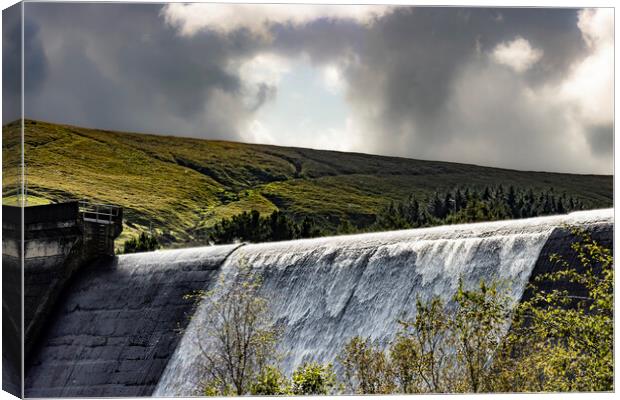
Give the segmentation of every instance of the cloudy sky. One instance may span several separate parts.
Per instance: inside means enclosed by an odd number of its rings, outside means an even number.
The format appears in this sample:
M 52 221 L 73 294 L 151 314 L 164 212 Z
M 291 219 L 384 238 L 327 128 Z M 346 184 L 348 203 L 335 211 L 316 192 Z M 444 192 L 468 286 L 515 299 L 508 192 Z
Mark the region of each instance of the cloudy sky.
M 461 162 L 518 169 L 587 173 L 613 173 L 613 9 L 553 9 L 421 8 L 382 6 L 357 6 L 162 4 L 25 4 L 25 115 L 30 118 L 101 128 L 359 152 Z M 5 22 L 6 38 L 16 28 Z M 5 109 L 4 123 L 12 114 Z

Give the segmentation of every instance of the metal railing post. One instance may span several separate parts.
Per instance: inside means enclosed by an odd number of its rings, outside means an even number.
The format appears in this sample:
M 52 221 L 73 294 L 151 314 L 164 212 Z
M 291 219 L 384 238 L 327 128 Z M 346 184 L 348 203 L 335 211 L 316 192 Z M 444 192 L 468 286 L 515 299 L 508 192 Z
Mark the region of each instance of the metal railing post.
M 89 204 L 86 200 L 78 200 L 78 204 L 79 212 L 83 218 L 99 223 L 105 223 L 112 224 L 115 220 L 115 219 L 121 215 L 120 207 L 115 206 L 107 204 L 101 204 L 97 203 L 93 204 Z

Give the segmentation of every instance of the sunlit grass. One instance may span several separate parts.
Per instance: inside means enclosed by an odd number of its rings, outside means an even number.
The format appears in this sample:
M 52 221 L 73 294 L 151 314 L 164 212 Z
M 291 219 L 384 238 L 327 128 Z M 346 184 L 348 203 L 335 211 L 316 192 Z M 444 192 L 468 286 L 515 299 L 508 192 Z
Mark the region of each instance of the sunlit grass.
M 20 195 L 13 195 L 9 196 L 2 196 L 2 204 L 4 205 L 17 206 L 21 206 L 22 204 L 26 206 L 34 206 L 50 204 L 51 202 L 50 200 L 42 197 L 32 196 L 28 195 L 24 196 Z
M 358 224 L 371 222 L 375 213 L 393 200 L 402 200 L 410 194 L 425 196 L 459 186 L 511 185 L 538 190 L 554 189 L 580 199 L 589 207 L 611 207 L 613 177 L 523 172 L 452 163 L 425 161 L 351 153 L 344 153 L 164 136 L 102 131 L 35 121 L 25 121 L 25 157 L 27 168 L 29 204 L 72 199 L 83 199 L 120 205 L 125 211 L 126 229 L 119 242 L 147 228 L 178 242 L 195 242 L 193 232 L 212 225 L 221 219 L 247 210 L 256 209 L 265 215 L 279 208 L 297 219 L 309 214 L 318 218 L 320 224 L 334 229 L 343 218 Z M 9 202 L 16 191 L 10 189 L 16 184 L 17 168 L 9 168 L 10 160 L 17 161 L 19 124 L 3 126 L 3 154 L 8 162 L 3 169 L 3 192 Z

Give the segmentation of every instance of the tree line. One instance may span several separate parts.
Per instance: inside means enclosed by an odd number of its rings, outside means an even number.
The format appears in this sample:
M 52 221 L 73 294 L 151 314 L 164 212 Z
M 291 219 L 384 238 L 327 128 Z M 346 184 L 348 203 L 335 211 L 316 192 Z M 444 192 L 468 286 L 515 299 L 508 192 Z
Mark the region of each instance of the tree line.
M 317 223 L 315 219 L 309 216 L 305 216 L 299 223 L 283 212 L 279 211 L 275 211 L 266 216 L 261 216 L 258 211 L 253 210 L 248 212 L 246 211 L 228 218 L 224 218 L 217 223 L 206 232 L 206 240 L 211 243 L 216 244 L 225 244 L 232 243 L 236 241 L 245 241 L 254 243 L 275 241 L 290 240 L 322 236 L 326 233 Z
M 276 351 L 281 329 L 273 323 L 267 299 L 258 295 L 261 281 L 247 266 L 242 266 L 231 288 L 196 293 L 190 296 L 209 303 L 211 311 L 201 336 L 204 341 L 200 346 L 205 362 L 198 366 L 203 373 L 202 393 L 208 395 L 282 395 L 355 393 L 360 394 L 583 391 L 613 391 L 613 259 L 611 249 L 600 245 L 583 232 L 573 231 L 579 239 L 572 246 L 580 268 L 555 255 L 551 258 L 562 268 L 540 276 L 530 284 L 531 297 L 514 306 L 498 285 L 481 282 L 478 288 L 468 290 L 460 285 L 449 306 L 439 297 L 417 301 L 415 318 L 399 321 L 400 329 L 386 350 L 367 337 L 352 337 L 344 346 L 336 360 L 342 372 L 341 379 L 337 378 L 333 365 L 307 362 L 297 367 L 288 378 L 278 366 L 279 357 Z M 545 283 L 561 281 L 580 286 L 586 294 L 576 299 L 567 291 L 558 288 L 546 289 Z
M 511 186 L 506 190 L 500 185 L 495 187 L 486 187 L 481 190 L 466 188 L 460 188 L 442 193 L 436 192 L 431 196 L 419 198 L 411 194 L 405 201 L 397 202 L 392 202 L 378 214 L 373 230 L 399 229 L 423 227 L 447 224 L 527 218 L 547 215 L 562 214 L 586 208 L 582 201 L 564 193 L 558 194 L 552 188 L 536 193 L 531 189 L 522 189 Z
M 466 188 L 459 188 L 441 193 L 436 191 L 432 196 L 418 198 L 412 194 L 402 202 L 392 202 L 376 214 L 374 222 L 365 226 L 356 226 L 344 217 L 336 229 L 323 226 L 319 219 L 306 215 L 299 222 L 282 211 L 274 211 L 271 215 L 261 216 L 259 212 L 254 210 L 223 219 L 207 230 L 206 241 L 216 244 L 224 244 L 236 241 L 263 242 L 309 238 L 329 235 L 414 228 L 449 224 L 524 218 L 565 213 L 585 208 L 583 202 L 565 194 L 557 194 L 552 188 L 536 193 L 531 189 L 519 189 L 511 186 L 506 190 L 500 185 L 496 187 L 486 187 L 481 190 Z
M 582 201 L 564 193 L 559 194 L 552 188 L 535 193 L 533 189 L 523 189 L 510 186 L 506 189 L 500 185 L 495 187 L 473 188 L 459 188 L 443 192 L 436 192 L 432 195 L 419 197 L 411 195 L 405 200 L 397 202 L 392 201 L 375 215 L 374 222 L 364 225 L 355 225 L 346 217 L 341 218 L 338 226 L 334 228 L 322 223 L 320 218 L 308 214 L 298 219 L 280 210 L 274 211 L 269 215 L 262 215 L 256 210 L 246 211 L 228 218 L 223 218 L 212 226 L 197 233 L 200 241 L 215 244 L 229 244 L 237 241 L 257 243 L 318 237 L 332 235 L 416 228 L 450 224 L 525 218 L 566 213 L 586 208 Z M 125 242 L 123 253 L 151 251 L 160 247 L 156 235 L 143 233 L 138 237 Z

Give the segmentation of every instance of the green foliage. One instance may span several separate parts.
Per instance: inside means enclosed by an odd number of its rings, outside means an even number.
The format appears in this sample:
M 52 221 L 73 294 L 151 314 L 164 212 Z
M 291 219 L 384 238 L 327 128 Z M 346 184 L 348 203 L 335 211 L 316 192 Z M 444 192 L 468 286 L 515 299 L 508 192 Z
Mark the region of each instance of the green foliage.
M 503 389 L 513 391 L 613 391 L 613 258 L 611 250 L 599 244 L 582 231 L 572 230 L 577 240 L 571 245 L 579 264 L 575 265 L 556 255 L 551 258 L 559 268 L 555 271 L 539 276 L 529 289 L 531 294 L 530 298 L 522 302 L 517 310 L 513 327 L 504 344 L 497 363 L 498 367 L 497 380 Z
M 206 230 L 206 241 L 217 244 L 232 243 L 236 241 L 265 242 L 314 237 L 337 234 L 350 234 L 360 232 L 394 230 L 447 224 L 522 218 L 561 213 L 582 209 L 584 206 L 582 202 L 566 195 L 556 196 L 551 188 L 537 196 L 531 190 L 527 191 L 510 187 L 506 194 L 501 185 L 495 188 L 486 186 L 482 192 L 472 189 L 457 189 L 441 195 L 436 191 L 432 197 L 427 197 L 420 201 L 411 194 L 405 202 L 392 202 L 374 216 L 374 224 L 370 218 L 365 222 L 355 225 L 347 218 L 341 218 L 336 228 L 324 228 L 317 218 L 305 216 L 300 224 L 283 212 L 274 211 L 268 216 L 261 216 L 258 210 L 245 211 L 229 218 L 225 218 Z
M 352 392 L 359 393 L 383 393 L 391 391 L 401 393 L 609 391 L 613 390 L 613 257 L 610 249 L 600 245 L 583 232 L 572 230 L 577 240 L 571 246 L 575 254 L 576 264 L 553 255 L 558 268 L 552 272 L 538 276 L 529 288 L 525 299 L 513 310 L 509 297 L 503 295 L 496 285 L 481 284 L 476 290 L 465 290 L 461 284 L 452 300 L 454 305 L 449 307 L 436 297 L 424 302 L 418 299 L 416 319 L 400 322 L 401 330 L 389 347 L 388 356 L 368 340 L 356 336 L 348 342 L 339 358 Z M 508 331 L 507 321 L 512 321 L 512 325 Z M 379 392 L 378 386 L 389 390 Z
M 504 335 L 506 324 L 510 311 L 508 298 L 499 294 L 496 286 L 489 286 L 482 282 L 478 291 L 467 291 L 460 285 L 454 299 L 458 305 L 454 317 L 450 323 L 451 342 L 456 352 L 456 363 L 459 369 L 458 373 L 462 375 L 462 383 L 466 386 L 461 390 L 469 392 L 493 391 L 492 387 L 485 386 L 489 381 L 491 371 L 490 366 L 492 358 Z
M 250 389 L 250 394 L 255 395 L 286 395 L 290 393 L 290 384 L 284 374 L 276 366 L 268 365 L 261 370 L 252 383 Z
M 393 392 L 395 388 L 394 379 L 394 372 L 387 357 L 379 347 L 368 339 L 364 339 L 358 336 L 351 339 L 344 348 L 338 359 L 343 368 L 348 390 L 354 393 L 365 394 L 388 394 Z
M 378 214 L 375 224 L 369 229 L 374 230 L 388 230 L 440 225 L 446 224 L 526 218 L 547 215 L 566 213 L 572 211 L 584 209 L 585 205 L 582 201 L 569 196 L 565 192 L 561 195 L 557 195 L 552 187 L 535 195 L 532 189 L 526 190 L 510 186 L 507 193 L 500 184 L 496 187 L 485 186 L 483 190 L 479 191 L 475 188 L 458 189 L 441 194 L 437 191 L 431 196 L 422 197 L 421 200 L 412 195 L 405 201 L 396 203 L 392 202 Z
M 261 242 L 278 241 L 321 236 L 321 231 L 312 218 L 305 217 L 300 225 L 280 211 L 274 211 L 270 216 L 262 217 L 256 209 L 250 212 L 245 212 L 231 217 L 223 219 L 208 230 L 207 240 L 212 243 L 219 244 L 232 243 L 236 241 Z
M 123 250 L 122 253 L 126 254 L 144 252 L 152 251 L 157 250 L 160 246 L 155 235 L 147 234 L 146 232 L 142 232 L 139 236 L 130 239 L 124 242 Z
M 455 306 L 449 307 L 437 296 L 426 302 L 417 299 L 417 314 L 413 320 L 400 321 L 401 330 L 391 345 L 387 354 L 371 343 L 369 339 L 354 337 L 347 343 L 338 359 L 344 370 L 348 385 L 352 392 L 365 394 L 475 392 L 490 390 L 486 384 L 490 369 L 490 361 L 504 333 L 508 307 L 507 298 L 500 295 L 495 287 L 481 283 L 477 290 L 465 290 L 461 284 L 452 300 Z
M 271 378 L 267 375 L 274 372 L 267 367 L 276 361 L 277 354 L 275 350 L 279 331 L 271 322 L 267 301 L 257 294 L 261 284 L 260 278 L 253 274 L 247 265 L 241 265 L 231 285 L 218 285 L 214 290 L 207 292 L 198 292 L 190 296 L 199 301 L 206 301 L 209 310 L 207 319 L 200 335 L 206 339 L 199 345 L 204 359 L 203 368 L 205 372 L 204 385 L 204 393 L 208 395 L 227 395 L 231 394 L 242 395 L 249 393 L 253 390 L 268 390 L 267 384 Z M 259 379 L 263 381 L 261 388 L 253 386 Z
M 199 302 L 207 302 L 207 318 L 199 337 L 204 338 L 199 345 L 204 361 L 200 367 L 204 372 L 203 393 L 208 396 L 310 394 L 329 394 L 335 392 L 338 388 L 335 374 L 331 364 L 305 363 L 294 372 L 290 382 L 278 367 L 279 355 L 275 348 L 281 331 L 273 324 L 267 300 L 258 294 L 262 281 L 247 264 L 242 262 L 230 284 L 220 284 L 210 291 L 200 291 L 185 296 Z
M 396 370 L 396 377 L 400 391 L 404 393 L 438 393 L 450 391 L 448 386 L 451 382 L 449 374 L 451 367 L 450 351 L 447 347 L 450 326 L 444 303 L 436 296 L 428 302 L 423 302 L 418 298 L 416 305 L 416 318 L 412 321 L 400 321 L 401 329 L 390 349 L 390 356 Z
M 304 363 L 295 370 L 292 377 L 291 393 L 295 395 L 323 395 L 332 394 L 338 387 L 335 373 L 331 364 L 322 365 L 315 362 Z

